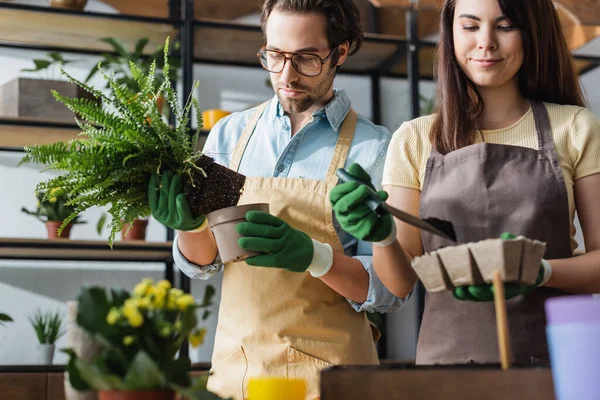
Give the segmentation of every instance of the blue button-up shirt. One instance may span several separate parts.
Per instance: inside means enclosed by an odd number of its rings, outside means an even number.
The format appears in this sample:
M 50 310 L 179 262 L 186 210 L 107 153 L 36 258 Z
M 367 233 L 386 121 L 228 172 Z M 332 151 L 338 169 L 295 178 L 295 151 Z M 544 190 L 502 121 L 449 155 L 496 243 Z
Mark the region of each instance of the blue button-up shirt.
M 351 107 L 350 99 L 343 90 L 336 90 L 334 97 L 325 107 L 313 113 L 311 120 L 292 136 L 290 119 L 285 114 L 276 96 L 270 102 L 260 119 L 242 157 L 239 172 L 249 177 L 304 178 L 314 180 L 324 180 L 335 148 L 342 123 Z M 374 125 L 371 121 L 359 115 L 356 129 L 346 162 L 346 167 L 353 163 L 359 163 L 370 175 L 374 184 L 379 190 L 382 179 L 384 161 L 391 135 L 386 128 Z M 350 301 L 351 305 L 358 311 L 383 312 L 397 311 L 405 301 L 388 292 L 374 271 L 372 260 L 372 248 L 370 243 L 358 240 L 341 229 L 334 218 L 334 224 L 346 255 L 353 257 L 361 261 L 370 278 L 367 300 L 361 304 Z M 234 149 L 254 110 L 252 109 L 231 115 L 219 121 L 212 129 L 207 139 L 203 153 L 215 159 L 220 165 L 228 166 Z M 223 266 L 218 259 L 213 265 L 199 266 L 188 261 L 179 251 L 176 236 L 173 248 L 175 264 L 190 278 L 207 279 L 222 270 Z

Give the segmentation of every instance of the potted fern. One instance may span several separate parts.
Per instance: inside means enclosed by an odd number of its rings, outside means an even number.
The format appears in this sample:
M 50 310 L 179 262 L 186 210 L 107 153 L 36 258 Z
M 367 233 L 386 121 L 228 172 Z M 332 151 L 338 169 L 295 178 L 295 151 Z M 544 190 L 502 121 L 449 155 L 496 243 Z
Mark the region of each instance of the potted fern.
M 50 365 L 53 361 L 55 350 L 55 343 L 59 338 L 63 336 L 65 332 L 63 328 L 63 318 L 59 312 L 42 312 L 38 309 L 33 315 L 29 316 L 29 320 L 35 332 L 39 342 L 38 347 L 38 357 L 41 365 Z
M 133 62 L 129 62 L 129 70 L 140 88 L 138 92 L 118 83 L 100 68 L 102 74 L 108 85 L 110 93 L 106 94 L 62 72 L 68 79 L 96 97 L 100 102 L 79 98 L 69 98 L 53 91 L 55 98 L 84 119 L 76 121 L 82 131 L 80 137 L 69 142 L 26 147 L 26 154 L 20 163 L 37 163 L 46 165 L 48 169 L 59 171 L 60 175 L 38 184 L 37 190 L 57 189 L 58 194 L 68 193 L 71 197 L 67 204 L 74 206 L 74 212 L 60 225 L 62 230 L 78 214 L 93 206 L 107 207 L 111 216 L 109 242 L 111 247 L 115 236 L 122 228 L 125 223 L 130 223 L 137 218 L 149 217 L 151 212 L 148 201 L 148 183 L 153 172 L 159 175 L 168 170 L 185 177 L 185 190 L 193 215 L 207 214 L 213 211 L 235 206 L 239 200 L 245 180 L 245 176 L 215 163 L 213 159 L 196 151 L 196 143 L 202 123 L 201 114 L 197 100 L 191 95 L 182 107 L 178 102 L 178 95 L 171 85 L 167 40 L 164 49 L 164 64 L 162 70 L 162 84 L 155 88 L 156 62 L 152 63 L 148 73 L 144 74 Z M 174 128 L 165 122 L 156 105 L 156 99 L 163 93 L 179 124 Z M 198 130 L 192 133 L 187 126 L 193 108 L 198 118 Z M 196 81 L 192 93 L 198 86 Z

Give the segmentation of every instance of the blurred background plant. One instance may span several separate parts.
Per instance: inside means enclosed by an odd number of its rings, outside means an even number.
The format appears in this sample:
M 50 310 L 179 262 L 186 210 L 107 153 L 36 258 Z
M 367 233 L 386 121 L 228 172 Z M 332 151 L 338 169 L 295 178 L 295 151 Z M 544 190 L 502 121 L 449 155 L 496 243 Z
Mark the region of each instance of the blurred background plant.
M 196 314 L 200 309 L 202 321 L 211 316 L 215 289 L 208 285 L 201 303 L 197 303 L 191 295 L 171 286 L 166 279 L 155 284 L 148 278 L 143 280 L 130 292 L 124 290 L 106 289 L 98 287 L 84 288 L 78 296 L 77 324 L 90 334 L 101 346 L 101 353 L 90 362 L 85 362 L 71 349 L 64 350 L 70 357 L 67 369 L 72 386 L 79 391 L 94 390 L 104 391 L 115 390 L 124 391 L 171 390 L 191 399 L 219 399 L 206 390 L 206 376 L 194 382 L 190 378 L 191 362 L 187 356 L 183 356 L 178 352 L 187 338 L 193 347 L 202 345 L 207 330 L 198 326 Z
M 21 211 L 27 214 L 35 217 L 39 220 L 45 223 L 49 221 L 63 221 L 74 212 L 75 207 L 66 204 L 69 199 L 67 194 L 61 192 L 60 188 L 54 188 L 47 191 L 37 191 L 36 196 L 38 200 L 36 211 L 30 211 L 24 207 L 21 208 Z M 70 222 L 73 224 L 82 224 L 87 222 L 80 220 L 79 216 L 77 216 Z
M 56 341 L 65 334 L 62 315 L 58 312 L 43 312 L 38 309 L 34 314 L 28 317 L 29 320 L 35 332 L 40 344 L 55 344 Z

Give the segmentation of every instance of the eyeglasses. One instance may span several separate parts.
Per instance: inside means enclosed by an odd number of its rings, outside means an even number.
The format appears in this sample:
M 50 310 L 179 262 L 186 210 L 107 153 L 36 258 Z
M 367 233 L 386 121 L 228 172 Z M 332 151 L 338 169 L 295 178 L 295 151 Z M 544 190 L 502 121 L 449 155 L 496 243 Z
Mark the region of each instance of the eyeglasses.
M 284 68 L 287 60 L 291 60 L 292 65 L 297 72 L 304 76 L 313 77 L 320 75 L 322 71 L 323 66 L 332 55 L 339 47 L 335 47 L 325 58 L 321 58 L 319 55 L 310 53 L 292 53 L 266 49 L 264 45 L 257 54 L 262 67 L 266 70 L 272 73 L 280 73 Z

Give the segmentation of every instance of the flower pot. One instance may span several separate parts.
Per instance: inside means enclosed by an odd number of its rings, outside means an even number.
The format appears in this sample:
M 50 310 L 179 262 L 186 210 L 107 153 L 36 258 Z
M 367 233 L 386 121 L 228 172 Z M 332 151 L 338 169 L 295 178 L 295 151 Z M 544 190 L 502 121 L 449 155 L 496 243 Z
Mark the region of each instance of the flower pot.
M 38 361 L 40 365 L 52 365 L 55 351 L 55 344 L 38 344 L 37 348 L 38 352 Z
M 148 221 L 149 220 L 135 219 L 130 230 L 129 228 L 130 224 L 126 223 L 122 229 L 122 241 L 141 240 L 145 240 Z M 128 228 L 130 232 L 127 232 Z
M 238 240 L 241 236 L 236 232 L 236 225 L 241 222 L 246 221 L 245 216 L 248 211 L 254 210 L 269 212 L 269 205 L 265 203 L 259 203 L 240 206 L 229 207 L 211 212 L 207 216 L 208 222 L 214 235 L 222 262 L 225 263 L 242 261 L 251 256 L 259 255 L 261 253 L 245 250 L 238 246 Z
M 149 390 L 147 391 L 99 391 L 99 400 L 175 400 L 175 392 L 163 390 Z
M 69 223 L 63 230 L 60 236 L 58 236 L 58 228 L 62 225 L 62 221 L 47 221 L 46 224 L 48 235 L 48 239 L 69 239 L 71 229 L 73 224 Z
M 49 0 L 49 3 L 51 7 L 62 8 L 67 8 L 83 10 L 87 4 L 87 0 Z

